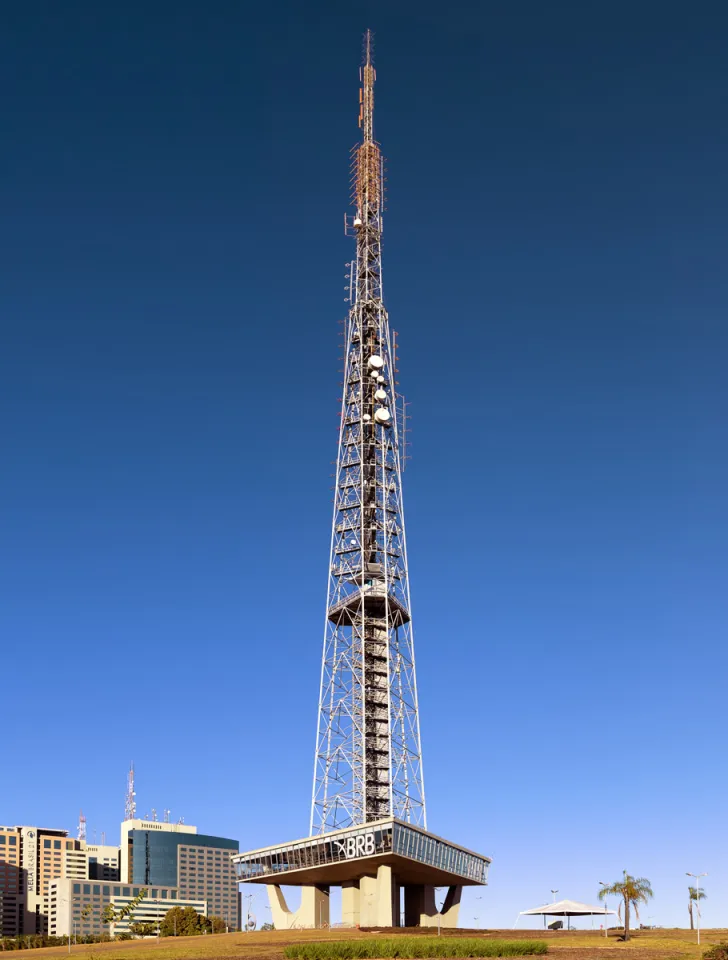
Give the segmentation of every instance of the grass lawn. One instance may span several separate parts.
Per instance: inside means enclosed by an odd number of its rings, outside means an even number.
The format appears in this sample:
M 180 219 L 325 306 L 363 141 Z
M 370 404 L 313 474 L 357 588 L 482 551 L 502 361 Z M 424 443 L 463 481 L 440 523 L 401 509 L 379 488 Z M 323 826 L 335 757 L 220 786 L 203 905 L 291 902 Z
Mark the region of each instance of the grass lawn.
M 330 931 L 312 930 L 279 931 L 212 935 L 190 938 L 127 941 L 115 943 L 79 945 L 71 948 L 79 960 L 209 960 L 220 958 L 240 958 L 244 960 L 284 960 L 284 947 L 294 944 L 368 938 L 376 934 L 352 929 L 335 929 Z M 617 960 L 621 956 L 628 956 L 632 960 L 699 960 L 704 950 L 720 940 L 728 941 L 728 930 L 701 929 L 701 946 L 696 945 L 696 933 L 681 929 L 660 929 L 648 931 L 636 931 L 630 943 L 622 943 L 615 934 L 606 939 L 600 931 L 481 930 L 477 931 L 448 931 L 447 936 L 454 935 L 511 940 L 521 938 L 546 941 L 551 960 Z M 49 955 L 68 957 L 67 946 L 12 953 L 19 959 L 31 960 Z M 421 937 L 436 937 L 436 931 L 423 931 Z M 381 937 L 392 937 L 392 931 L 382 931 Z

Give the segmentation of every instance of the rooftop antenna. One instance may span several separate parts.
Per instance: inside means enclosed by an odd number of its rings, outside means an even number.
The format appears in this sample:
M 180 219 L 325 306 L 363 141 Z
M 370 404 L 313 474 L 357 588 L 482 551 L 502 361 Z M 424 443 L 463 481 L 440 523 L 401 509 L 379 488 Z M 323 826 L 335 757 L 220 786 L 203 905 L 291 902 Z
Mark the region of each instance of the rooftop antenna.
M 185 821 L 184 817 L 180 817 L 177 822 L 178 825 L 182 825 L 186 822 Z
M 106 835 L 105 831 L 101 831 L 101 846 L 106 845 Z
M 167 809 L 164 810 L 164 815 L 163 819 L 165 823 L 169 823 L 170 822 L 171 810 L 167 808 Z
M 129 772 L 127 782 L 127 788 L 125 802 L 125 820 L 133 820 L 136 815 L 136 806 L 134 780 L 134 765 L 132 761 Z
M 152 808 L 152 818 L 153 822 L 157 822 L 158 819 L 157 814 L 156 808 Z
M 86 818 L 82 810 L 80 812 L 77 831 L 77 840 L 85 842 L 87 838 L 87 825 Z

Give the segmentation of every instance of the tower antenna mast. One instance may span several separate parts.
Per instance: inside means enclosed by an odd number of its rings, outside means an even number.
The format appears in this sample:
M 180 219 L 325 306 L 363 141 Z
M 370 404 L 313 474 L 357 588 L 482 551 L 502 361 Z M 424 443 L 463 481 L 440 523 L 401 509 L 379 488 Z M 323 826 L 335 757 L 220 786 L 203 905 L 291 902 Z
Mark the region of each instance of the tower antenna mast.
M 127 781 L 127 788 L 125 800 L 125 811 L 124 820 L 131 820 L 135 818 L 136 814 L 136 796 L 134 778 L 134 765 L 132 761 L 128 774 Z
M 355 212 L 345 220 L 348 235 L 354 237 L 357 251 L 350 270 L 350 307 L 345 326 L 345 366 L 337 463 L 310 826 L 311 835 L 392 817 L 427 828 L 402 492 L 402 444 L 398 422 L 394 351 L 388 317 L 382 298 L 381 238 L 384 191 L 382 154 L 374 135 L 374 92 L 373 37 L 366 31 L 360 72 L 359 117 L 361 140 L 352 152 L 352 202 Z
M 79 816 L 78 826 L 77 831 L 77 840 L 86 842 L 87 837 L 87 823 L 86 818 L 81 809 Z

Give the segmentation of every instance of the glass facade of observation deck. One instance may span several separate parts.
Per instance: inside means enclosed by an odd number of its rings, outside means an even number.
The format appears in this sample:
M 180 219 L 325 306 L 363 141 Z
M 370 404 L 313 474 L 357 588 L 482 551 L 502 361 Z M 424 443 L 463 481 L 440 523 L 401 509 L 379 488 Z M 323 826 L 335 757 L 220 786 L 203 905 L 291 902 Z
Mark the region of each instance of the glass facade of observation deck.
M 473 883 L 486 883 L 489 860 L 400 822 L 394 822 L 366 825 L 327 836 L 313 837 L 292 843 L 243 854 L 233 858 L 239 881 L 261 880 L 294 871 L 313 868 L 364 857 L 393 854 L 413 860 L 462 877 Z

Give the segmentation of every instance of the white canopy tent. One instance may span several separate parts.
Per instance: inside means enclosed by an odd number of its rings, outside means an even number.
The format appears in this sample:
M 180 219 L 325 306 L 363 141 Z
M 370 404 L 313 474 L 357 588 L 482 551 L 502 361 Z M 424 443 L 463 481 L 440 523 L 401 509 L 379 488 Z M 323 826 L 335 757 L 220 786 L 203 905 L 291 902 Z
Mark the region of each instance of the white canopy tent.
M 549 903 L 539 907 L 520 912 L 516 920 L 515 928 L 521 916 L 529 916 L 542 915 L 545 921 L 548 916 L 562 917 L 583 916 L 600 916 L 617 915 L 616 911 L 607 909 L 606 906 L 592 906 L 571 900 L 562 900 L 557 902 Z

